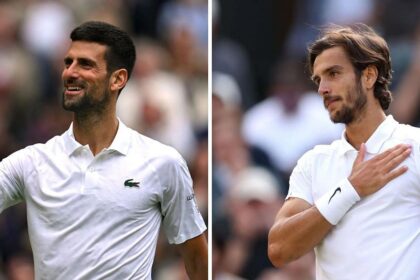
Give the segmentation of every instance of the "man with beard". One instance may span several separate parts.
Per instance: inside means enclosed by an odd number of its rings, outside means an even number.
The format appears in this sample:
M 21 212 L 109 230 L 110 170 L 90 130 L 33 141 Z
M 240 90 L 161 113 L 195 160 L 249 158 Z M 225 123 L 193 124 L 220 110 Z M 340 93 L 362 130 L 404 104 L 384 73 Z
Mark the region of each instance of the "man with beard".
M 44 144 L 30 146 L 11 155 L 0 163 L 0 211 L 21 201 L 26 201 L 27 209 L 29 234 L 34 256 L 36 279 L 150 279 L 159 230 L 161 223 L 170 243 L 177 244 L 184 259 L 187 272 L 191 279 L 207 279 L 207 242 L 203 234 L 205 225 L 195 203 L 191 179 L 185 162 L 175 150 L 146 137 L 126 127 L 116 116 L 116 104 L 118 96 L 129 78 L 135 61 L 135 47 L 127 33 L 111 25 L 100 22 L 87 22 L 74 29 L 70 36 L 72 41 L 64 60 L 65 66 L 62 75 L 64 84 L 63 107 L 73 112 L 73 121 L 68 131 Z
M 269 256 L 274 265 L 279 267 L 301 256 L 315 248 L 317 279 L 417 279 L 420 274 L 420 132 L 417 128 L 397 123 L 392 116 L 386 116 L 385 112 L 391 101 L 391 94 L 388 88 L 391 78 L 391 70 L 389 50 L 385 41 L 366 25 L 358 24 L 352 27 L 330 26 L 323 31 L 322 36 L 309 47 L 308 61 L 310 72 L 332 121 L 345 124 L 345 130 L 341 138 L 328 145 L 318 146 L 305 154 L 298 162 L 291 176 L 289 192 L 285 202 L 278 214 L 269 234 Z

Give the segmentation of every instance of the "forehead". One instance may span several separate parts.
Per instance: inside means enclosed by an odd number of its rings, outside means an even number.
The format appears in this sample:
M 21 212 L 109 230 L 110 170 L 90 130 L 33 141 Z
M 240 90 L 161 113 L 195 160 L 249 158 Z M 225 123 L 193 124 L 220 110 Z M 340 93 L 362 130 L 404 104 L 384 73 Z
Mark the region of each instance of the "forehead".
M 350 60 L 347 55 L 345 51 L 342 47 L 334 47 L 325 50 L 319 54 L 316 58 L 314 62 L 313 69 L 313 75 L 319 75 L 325 71 L 325 70 L 330 68 L 334 66 L 340 66 L 344 69 L 349 68 L 347 69 L 352 69 L 353 67 Z
M 98 43 L 82 41 L 73 41 L 70 45 L 66 55 L 66 57 L 77 58 L 89 58 L 89 59 L 97 61 L 104 60 L 107 47 L 104 45 L 98 44 Z

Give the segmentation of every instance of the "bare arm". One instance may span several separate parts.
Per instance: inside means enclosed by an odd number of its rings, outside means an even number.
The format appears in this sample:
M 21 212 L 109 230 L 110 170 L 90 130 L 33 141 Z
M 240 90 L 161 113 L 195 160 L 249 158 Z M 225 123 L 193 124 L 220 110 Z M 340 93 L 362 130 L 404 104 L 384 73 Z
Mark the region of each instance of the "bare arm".
M 269 233 L 268 242 L 268 254 L 271 261 L 277 268 L 300 257 L 315 247 L 327 234 L 333 226 L 323 217 L 316 207 L 299 198 L 289 198 L 284 204 L 277 215 L 275 222 Z
M 177 246 L 183 258 L 188 276 L 192 280 L 199 280 L 208 278 L 208 250 L 206 238 L 203 233 L 198 236 L 178 245 Z
M 326 220 L 316 207 L 299 198 L 292 198 L 287 200 L 277 215 L 275 222 L 269 233 L 268 255 L 272 263 L 278 267 L 296 259 L 303 255 L 320 243 L 334 226 Z M 365 197 L 379 190 L 390 181 L 407 171 L 406 167 L 395 168 L 407 158 L 411 151 L 410 147 L 406 145 L 398 145 L 382 153 L 367 161 L 363 161 L 365 156 L 366 147 L 362 144 L 352 170 L 349 180 L 356 190 L 360 197 Z

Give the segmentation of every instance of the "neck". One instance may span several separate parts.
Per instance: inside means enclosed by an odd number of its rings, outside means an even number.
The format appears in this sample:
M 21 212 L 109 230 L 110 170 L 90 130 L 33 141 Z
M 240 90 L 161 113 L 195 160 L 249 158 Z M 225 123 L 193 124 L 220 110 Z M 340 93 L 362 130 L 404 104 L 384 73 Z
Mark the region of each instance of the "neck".
M 109 147 L 112 143 L 114 139 L 118 129 L 118 120 L 116 117 L 115 110 L 111 110 L 108 112 L 102 112 L 101 114 L 95 113 L 74 113 L 73 122 L 73 131 L 75 138 L 80 144 L 84 145 L 88 145 L 94 156 L 96 155 L 104 149 Z
M 345 135 L 349 143 L 355 148 L 359 150 L 361 144 L 367 142 L 367 141 L 375 131 L 381 123 L 385 120 L 386 116 L 384 112 L 380 107 L 370 108 L 367 106 L 364 111 L 360 114 L 358 118 L 352 122 L 346 125 Z

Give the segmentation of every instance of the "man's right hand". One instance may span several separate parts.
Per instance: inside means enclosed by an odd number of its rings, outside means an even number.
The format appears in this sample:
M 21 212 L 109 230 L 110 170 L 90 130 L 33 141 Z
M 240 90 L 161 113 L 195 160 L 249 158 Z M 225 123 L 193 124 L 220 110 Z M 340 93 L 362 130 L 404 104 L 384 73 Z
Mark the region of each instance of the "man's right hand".
M 364 161 L 366 151 L 366 147 L 364 143 L 362 143 L 359 150 L 357 157 L 354 162 L 351 173 L 348 179 L 358 193 L 360 197 L 365 197 L 377 191 L 386 185 L 390 181 L 406 172 L 409 169 L 405 166 L 395 168 L 402 163 L 411 153 L 411 146 L 406 144 L 400 144 L 381 153 L 366 161 Z

